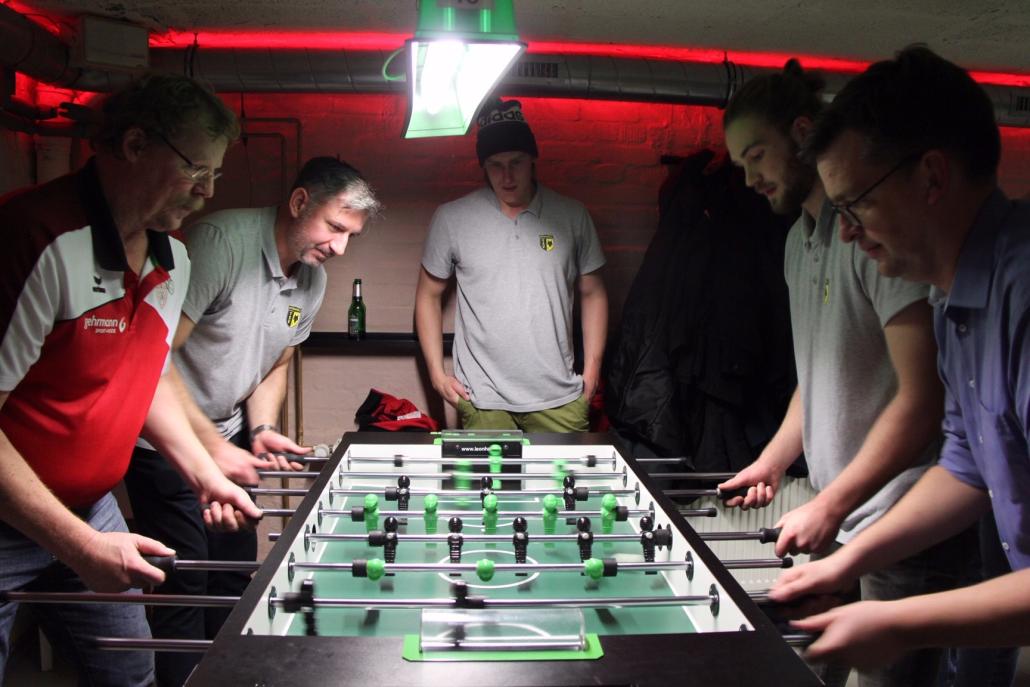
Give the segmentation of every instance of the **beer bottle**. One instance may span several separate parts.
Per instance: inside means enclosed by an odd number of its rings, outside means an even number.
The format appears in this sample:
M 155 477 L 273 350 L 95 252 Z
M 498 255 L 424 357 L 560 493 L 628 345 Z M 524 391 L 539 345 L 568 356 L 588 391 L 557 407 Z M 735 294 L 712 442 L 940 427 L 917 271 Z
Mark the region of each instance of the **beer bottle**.
M 357 340 L 364 338 L 365 334 L 365 322 L 366 308 L 362 298 L 361 287 L 362 283 L 360 278 L 356 278 L 353 282 L 352 300 L 348 312 L 348 334 L 349 338 Z

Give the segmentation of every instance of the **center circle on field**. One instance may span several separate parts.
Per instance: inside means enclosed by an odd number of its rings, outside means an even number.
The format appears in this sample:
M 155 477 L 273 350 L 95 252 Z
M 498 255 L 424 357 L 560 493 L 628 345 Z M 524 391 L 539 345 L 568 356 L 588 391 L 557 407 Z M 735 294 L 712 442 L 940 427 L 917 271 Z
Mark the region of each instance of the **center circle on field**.
M 475 572 L 471 573 L 477 579 L 476 583 L 466 581 L 466 587 L 480 589 L 499 589 L 514 588 L 531 582 L 540 576 L 540 572 L 536 571 L 527 577 L 510 583 L 502 584 L 495 584 L 487 583 L 479 580 Z M 500 554 L 511 556 L 514 560 L 515 552 L 498 549 L 479 549 L 477 550 L 462 551 L 462 556 L 470 554 Z M 453 582 L 454 578 L 445 573 L 438 573 L 438 576 L 449 584 Z M 538 561 L 527 554 L 526 558 L 527 564 L 537 564 Z M 445 556 L 437 562 L 440 563 L 448 563 L 450 560 L 449 556 Z

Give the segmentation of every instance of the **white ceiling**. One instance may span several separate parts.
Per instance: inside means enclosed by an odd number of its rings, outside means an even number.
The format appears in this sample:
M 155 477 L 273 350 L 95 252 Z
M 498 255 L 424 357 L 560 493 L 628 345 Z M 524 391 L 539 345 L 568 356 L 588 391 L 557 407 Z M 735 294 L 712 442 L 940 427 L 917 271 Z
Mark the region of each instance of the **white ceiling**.
M 884 58 L 911 42 L 924 42 L 948 58 L 970 69 L 1030 72 L 1030 0 L 515 0 L 516 20 L 522 39 L 676 46 L 813 55 L 869 60 Z M 415 0 L 20 0 L 14 4 L 20 9 L 30 8 L 55 18 L 91 13 L 129 20 L 158 32 L 166 30 L 242 29 L 246 30 L 305 29 L 410 33 L 415 29 Z

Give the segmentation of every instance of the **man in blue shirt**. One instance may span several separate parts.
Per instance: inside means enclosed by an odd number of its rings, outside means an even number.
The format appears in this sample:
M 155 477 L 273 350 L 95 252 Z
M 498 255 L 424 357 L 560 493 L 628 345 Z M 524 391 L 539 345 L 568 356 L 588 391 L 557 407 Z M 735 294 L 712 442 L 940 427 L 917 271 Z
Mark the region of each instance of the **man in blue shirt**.
M 946 386 L 945 441 L 940 460 L 884 517 L 835 555 L 784 573 L 769 594 L 781 602 L 807 594 L 834 592 L 859 576 L 949 537 L 993 509 L 1001 542 L 1013 572 L 965 588 L 895 601 L 852 603 L 795 623 L 799 628 L 823 634 L 808 650 L 813 658 L 836 658 L 860 667 L 885 663 L 914 648 L 937 646 L 1005 646 L 1030 644 L 1030 273 L 1030 203 L 1009 201 L 997 187 L 1000 138 L 989 97 L 964 71 L 921 46 L 902 50 L 894 60 L 878 62 L 846 86 L 817 122 L 804 152 L 815 161 L 827 194 L 841 218 L 841 239 L 855 242 L 877 261 L 882 274 L 931 283 L 940 372 Z

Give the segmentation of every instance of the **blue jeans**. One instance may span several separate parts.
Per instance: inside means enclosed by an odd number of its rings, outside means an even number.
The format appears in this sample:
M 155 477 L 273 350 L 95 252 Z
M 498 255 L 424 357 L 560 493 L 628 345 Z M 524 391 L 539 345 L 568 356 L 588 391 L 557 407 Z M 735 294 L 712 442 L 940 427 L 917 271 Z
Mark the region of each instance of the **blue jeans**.
M 197 497 L 174 468 L 158 452 L 137 447 L 124 480 L 132 506 L 136 532 L 160 541 L 176 550 L 177 556 L 185 560 L 225 560 L 254 561 L 257 557 L 257 533 L 251 530 L 232 533 L 207 530 Z M 150 616 L 151 631 L 155 637 L 181 639 L 213 639 L 232 609 L 189 606 L 160 606 L 153 609 Z M 168 576 L 163 584 L 155 589 L 155 593 L 227 596 L 241 596 L 250 581 L 250 573 L 224 572 L 214 573 L 178 571 Z M 157 678 L 161 687 L 181 687 L 204 655 L 198 652 L 157 652 L 155 660 Z M 230 440 L 239 447 L 247 448 L 249 441 L 246 431 L 241 431 Z
M 106 637 L 151 638 L 143 606 L 138 604 L 36 604 L 32 608 L 50 642 L 78 670 L 81 685 L 110 687 L 151 685 L 154 678 L 153 653 L 140 651 L 105 651 L 89 647 L 83 638 L 98 636 Z M 75 573 L 19 531 L 0 521 L 0 589 L 9 591 L 48 592 L 82 592 L 87 588 Z M 79 515 L 96 530 L 103 532 L 128 532 L 113 495 L 107 494 L 89 508 L 79 511 Z M 10 654 L 10 635 L 18 603 L 0 603 L 0 676 L 2 676 Z

